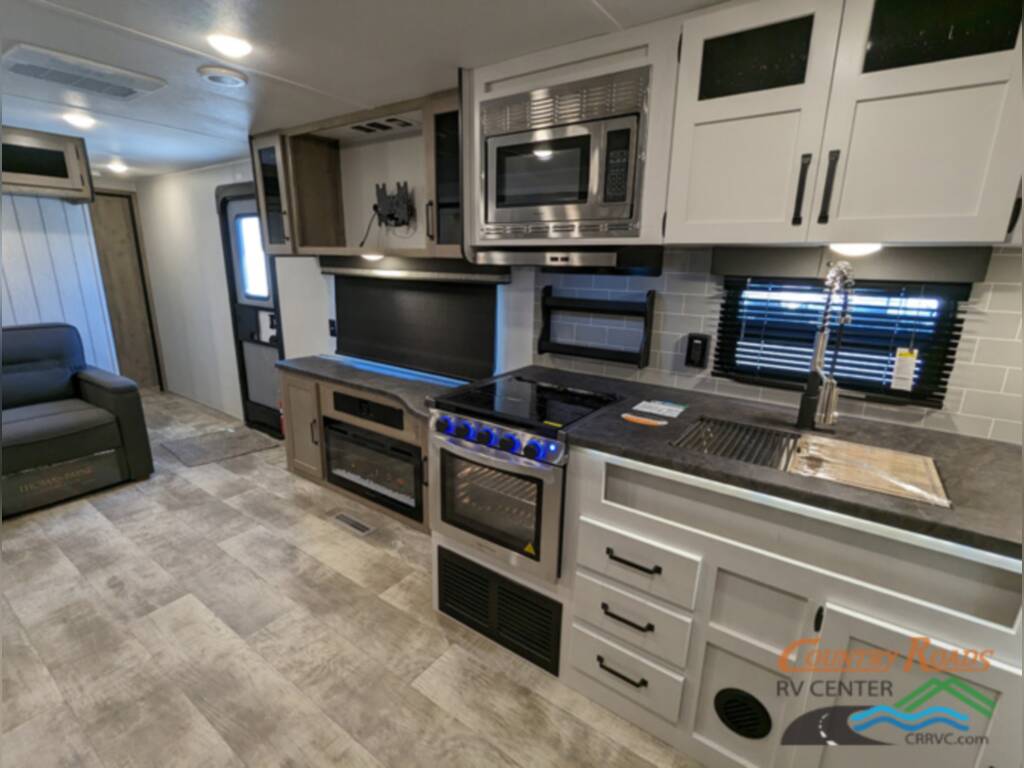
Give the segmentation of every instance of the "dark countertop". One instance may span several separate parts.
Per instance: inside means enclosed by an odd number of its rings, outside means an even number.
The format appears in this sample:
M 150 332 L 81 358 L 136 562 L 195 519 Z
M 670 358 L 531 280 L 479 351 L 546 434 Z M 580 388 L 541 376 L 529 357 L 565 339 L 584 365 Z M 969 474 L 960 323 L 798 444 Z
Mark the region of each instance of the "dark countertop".
M 670 446 L 700 415 L 795 431 L 795 410 L 783 406 L 534 366 L 516 372 L 527 377 L 620 395 L 623 399 L 567 427 L 566 433 L 570 446 L 577 445 L 769 494 L 1016 558 L 1021 558 L 1023 509 L 1021 447 L 1003 443 L 884 422 L 842 416 L 829 437 L 933 457 L 952 505 L 951 509 L 685 450 Z M 641 400 L 669 400 L 689 407 L 666 427 L 647 427 L 628 423 L 619 417 Z
M 285 359 L 277 362 L 277 367 L 286 371 L 346 385 L 366 391 L 390 396 L 399 401 L 409 411 L 424 418 L 429 416 L 425 398 L 450 390 L 450 386 L 414 377 L 407 377 L 371 370 L 364 366 L 346 362 L 339 357 L 323 355 Z

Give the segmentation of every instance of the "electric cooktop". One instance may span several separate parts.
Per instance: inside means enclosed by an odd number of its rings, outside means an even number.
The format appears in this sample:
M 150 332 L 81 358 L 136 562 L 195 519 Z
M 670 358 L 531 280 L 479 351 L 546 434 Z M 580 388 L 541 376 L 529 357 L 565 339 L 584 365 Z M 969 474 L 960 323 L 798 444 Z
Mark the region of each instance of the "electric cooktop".
M 618 400 L 618 396 L 557 385 L 516 376 L 507 376 L 476 386 L 471 386 L 453 394 L 438 396 L 435 402 L 439 408 L 532 429 L 553 437 L 558 430 Z

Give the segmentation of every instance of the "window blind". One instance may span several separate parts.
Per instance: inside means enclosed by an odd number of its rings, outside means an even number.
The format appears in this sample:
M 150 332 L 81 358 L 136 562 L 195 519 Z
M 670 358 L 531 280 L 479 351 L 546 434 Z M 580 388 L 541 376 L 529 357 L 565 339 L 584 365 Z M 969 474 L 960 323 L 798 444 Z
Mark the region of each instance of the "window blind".
M 835 357 L 835 377 L 841 388 L 859 391 L 889 402 L 909 402 L 937 408 L 942 406 L 964 320 L 964 304 L 970 296 L 971 284 L 938 284 L 899 282 L 858 281 L 850 296 L 848 310 L 851 320 L 844 330 L 837 354 L 842 297 L 834 296 L 825 371 L 829 372 Z M 725 279 L 713 373 L 749 383 L 798 388 L 806 381 L 811 362 L 815 336 L 823 315 L 827 294 L 820 280 L 729 277 Z M 898 349 L 916 350 L 917 356 L 909 390 L 892 386 Z

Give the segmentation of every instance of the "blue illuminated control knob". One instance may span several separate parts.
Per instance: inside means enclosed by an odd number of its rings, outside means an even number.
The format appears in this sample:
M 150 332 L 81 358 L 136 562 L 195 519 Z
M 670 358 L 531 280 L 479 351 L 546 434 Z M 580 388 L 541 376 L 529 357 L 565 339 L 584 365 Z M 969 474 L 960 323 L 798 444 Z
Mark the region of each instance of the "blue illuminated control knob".
M 460 438 L 466 438 L 470 435 L 471 431 L 471 425 L 467 422 L 463 421 L 456 426 L 454 434 Z
M 450 432 L 452 427 L 452 420 L 447 416 L 440 416 L 435 423 L 435 429 L 437 432 L 446 433 Z
M 475 441 L 480 444 L 486 445 L 490 445 L 494 438 L 494 434 L 492 430 L 488 428 L 483 428 L 478 431 L 475 437 Z
M 544 452 L 544 446 L 535 440 L 530 440 L 523 449 L 523 455 L 530 459 L 536 459 L 541 457 Z
M 513 434 L 505 434 L 499 440 L 498 447 L 505 451 L 514 452 L 518 451 L 519 441 Z

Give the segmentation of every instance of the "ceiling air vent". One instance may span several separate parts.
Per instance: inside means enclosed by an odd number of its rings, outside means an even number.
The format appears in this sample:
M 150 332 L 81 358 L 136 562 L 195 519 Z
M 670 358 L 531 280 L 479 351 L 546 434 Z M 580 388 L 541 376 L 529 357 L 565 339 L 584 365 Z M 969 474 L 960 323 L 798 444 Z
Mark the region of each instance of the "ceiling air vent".
M 2 55 L 3 67 L 7 72 L 119 100 L 130 100 L 142 94 L 155 91 L 167 85 L 164 80 L 70 55 L 25 44 L 18 44 Z

